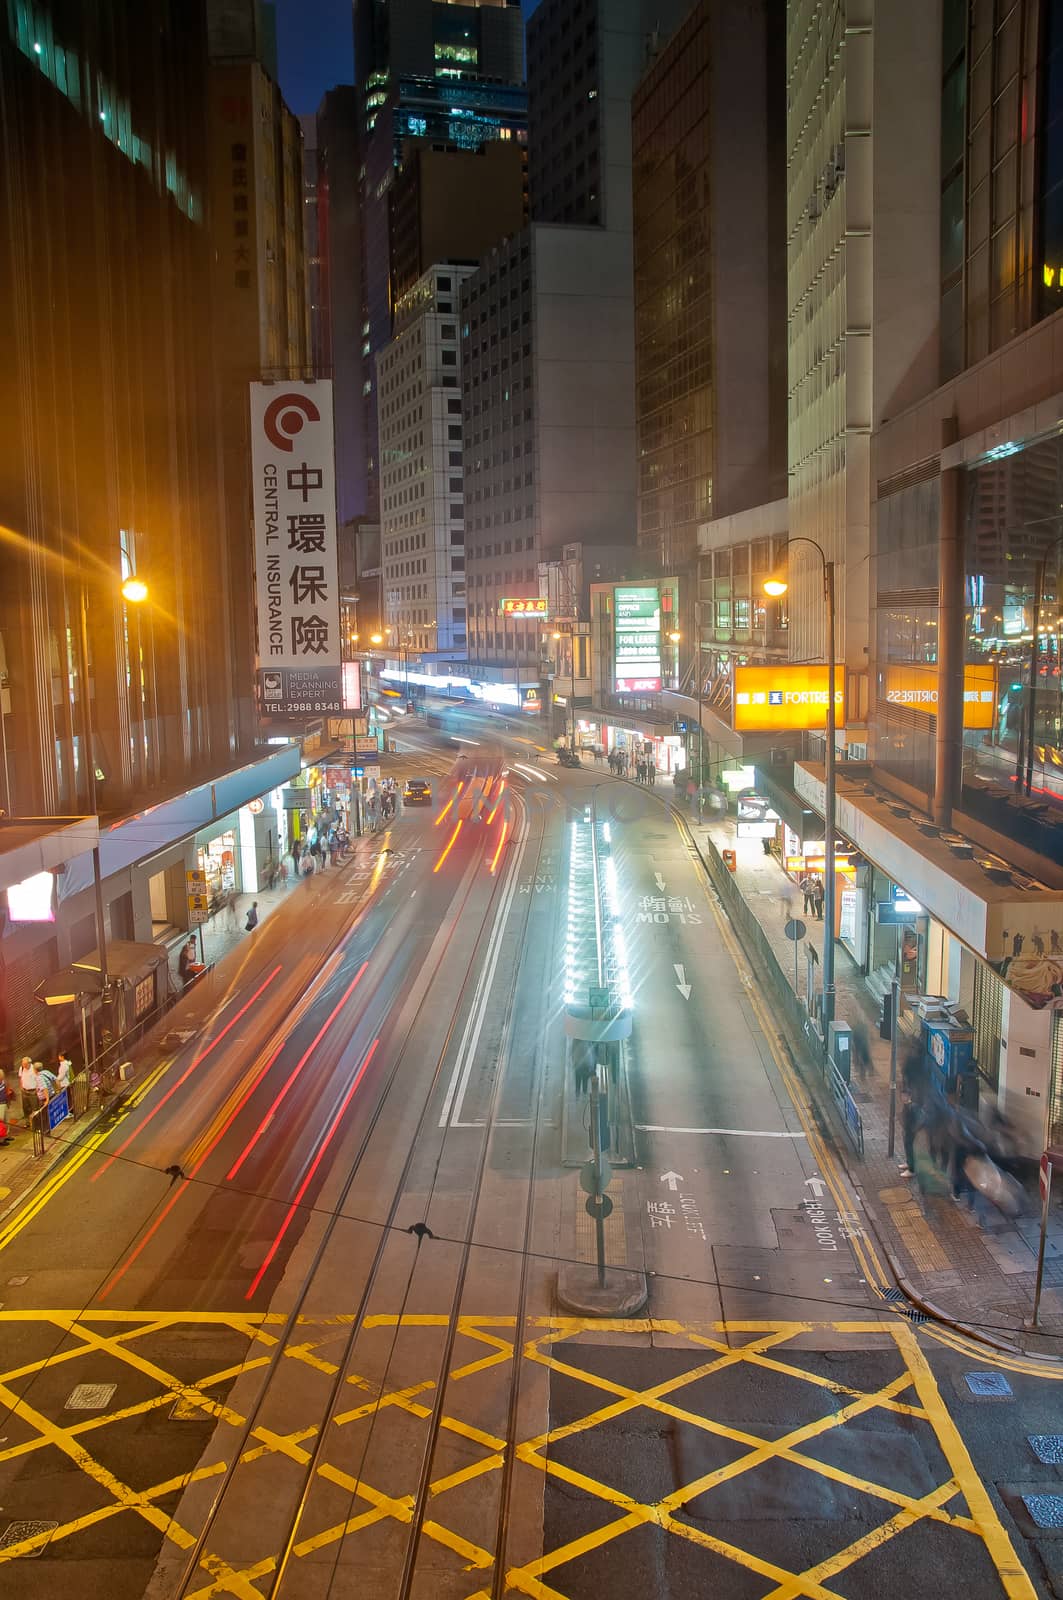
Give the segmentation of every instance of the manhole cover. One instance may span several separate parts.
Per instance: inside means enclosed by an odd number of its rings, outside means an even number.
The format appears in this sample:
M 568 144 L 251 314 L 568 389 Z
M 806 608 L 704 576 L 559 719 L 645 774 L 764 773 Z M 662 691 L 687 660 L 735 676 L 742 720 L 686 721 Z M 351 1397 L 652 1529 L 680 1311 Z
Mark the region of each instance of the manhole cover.
M 104 1383 L 83 1383 L 76 1386 L 67 1398 L 64 1409 L 77 1411 L 102 1410 L 107 1407 L 116 1391 L 117 1385 Z
M 1012 1396 L 1012 1389 L 1007 1379 L 999 1372 L 990 1371 L 988 1372 L 974 1372 L 965 1374 L 965 1381 L 971 1393 L 979 1398 L 1006 1398 Z
M 1022 1496 L 1023 1502 L 1031 1518 L 1038 1528 L 1047 1529 L 1063 1529 L 1063 1496 L 1032 1494 Z
M 50 1536 L 59 1526 L 58 1521 L 25 1520 L 9 1523 L 0 1537 L 0 1550 L 6 1550 L 27 1540 L 46 1534 Z M 42 1538 L 41 1542 L 36 1548 L 25 1553 L 24 1559 L 29 1559 L 40 1555 L 48 1543 L 48 1539 Z
M 1028 1441 L 1036 1457 L 1044 1464 L 1063 1465 L 1063 1435 L 1037 1435 L 1028 1437 Z

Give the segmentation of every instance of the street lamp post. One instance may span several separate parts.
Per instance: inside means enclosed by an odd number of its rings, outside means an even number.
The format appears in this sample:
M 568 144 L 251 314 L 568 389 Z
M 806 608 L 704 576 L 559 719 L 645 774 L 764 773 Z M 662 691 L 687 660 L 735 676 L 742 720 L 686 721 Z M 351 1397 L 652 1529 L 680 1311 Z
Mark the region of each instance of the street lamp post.
M 1049 554 L 1063 547 L 1063 535 L 1049 545 L 1038 561 L 1035 574 L 1032 624 L 1033 628 L 1030 650 L 1028 706 L 1027 711 L 1027 728 L 1025 746 L 1025 775 L 1022 771 L 1022 747 L 1020 743 L 1020 769 L 1017 775 L 1020 785 L 1027 795 L 1031 794 L 1035 740 L 1035 724 L 1038 669 L 1038 641 Z
M 574 619 L 570 626 L 568 634 L 570 649 L 570 685 L 569 708 L 569 743 L 571 750 L 575 750 L 575 635 L 574 631 L 576 624 Z M 561 631 L 555 631 L 553 636 L 556 641 L 565 637 Z
M 81 685 L 82 733 L 87 780 L 86 791 L 91 813 L 98 815 L 96 733 L 89 682 L 88 610 L 86 585 L 83 578 L 80 584 L 80 622 L 78 638 L 78 667 Z M 108 960 L 102 889 L 102 876 L 99 844 L 92 851 L 95 911 L 100 969 L 101 992 L 106 993 L 108 982 Z M 140 605 L 149 597 L 148 585 L 132 574 L 122 583 L 120 592 L 128 604 Z M 138 660 L 138 683 L 140 674 L 140 664 Z
M 826 720 L 824 870 L 823 993 L 822 1020 L 824 1039 L 834 1016 L 835 993 L 834 956 L 836 885 L 835 856 L 836 812 L 836 708 L 835 703 L 836 637 L 835 565 L 816 541 L 803 537 L 788 540 L 790 546 L 799 543 L 808 544 L 818 553 L 823 569 L 826 607 L 828 674 Z M 763 586 L 765 593 L 775 599 L 786 593 L 788 582 L 780 579 L 767 579 Z

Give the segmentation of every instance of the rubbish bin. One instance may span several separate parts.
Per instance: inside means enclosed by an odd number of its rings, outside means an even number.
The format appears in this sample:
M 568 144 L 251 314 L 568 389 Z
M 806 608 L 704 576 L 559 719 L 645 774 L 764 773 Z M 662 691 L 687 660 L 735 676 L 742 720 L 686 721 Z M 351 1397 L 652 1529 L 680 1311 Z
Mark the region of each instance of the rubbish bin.
M 883 998 L 879 1030 L 881 1040 L 890 1040 L 892 1036 L 892 993 L 888 992 Z
M 721 852 L 724 865 L 732 873 L 736 871 L 736 852 L 732 849 L 724 849 Z

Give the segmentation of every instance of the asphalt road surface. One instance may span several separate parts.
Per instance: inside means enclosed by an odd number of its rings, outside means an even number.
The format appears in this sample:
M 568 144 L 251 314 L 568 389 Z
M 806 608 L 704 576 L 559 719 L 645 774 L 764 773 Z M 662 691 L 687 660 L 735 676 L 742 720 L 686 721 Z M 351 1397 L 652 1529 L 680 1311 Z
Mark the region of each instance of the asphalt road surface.
M 559 769 L 524 727 L 469 715 L 460 746 L 409 719 L 393 771 L 432 778 L 434 800 L 357 843 L 347 864 L 291 888 L 286 902 L 170 1015 L 194 1033 L 176 1052 L 146 1041 L 153 1066 L 109 1121 L 76 1138 L 46 1184 L 0 1222 L 0 1566 L 5 1594 L 168 1600 L 194 1596 L 494 1600 L 502 1596 L 870 1596 L 961 1587 L 969 1598 L 1063 1593 L 1048 1500 L 1061 1487 L 1051 1448 L 1028 1440 L 1063 1429 L 1056 1378 L 907 1321 L 881 1299 L 882 1270 L 829 1139 L 819 1129 L 764 995 L 714 897 L 667 791 L 643 791 L 596 766 Z M 584 1121 L 567 1057 L 562 1005 L 571 838 L 590 808 L 609 820 L 634 993 L 634 1031 L 625 1055 L 636 1160 L 612 1174 L 607 1261 L 646 1276 L 649 1302 L 635 1320 L 609 1321 L 563 1311 L 557 1276 L 594 1254 L 594 1237 L 565 1141 Z

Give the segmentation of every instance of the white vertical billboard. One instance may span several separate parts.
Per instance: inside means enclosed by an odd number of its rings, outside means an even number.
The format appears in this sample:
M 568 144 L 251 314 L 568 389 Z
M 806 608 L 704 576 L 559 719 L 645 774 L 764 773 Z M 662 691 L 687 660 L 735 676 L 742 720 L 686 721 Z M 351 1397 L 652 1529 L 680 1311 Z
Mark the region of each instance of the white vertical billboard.
M 263 711 L 281 715 L 335 713 L 343 708 L 332 382 L 251 383 L 250 391 L 255 559 L 258 636 L 258 685 Z

